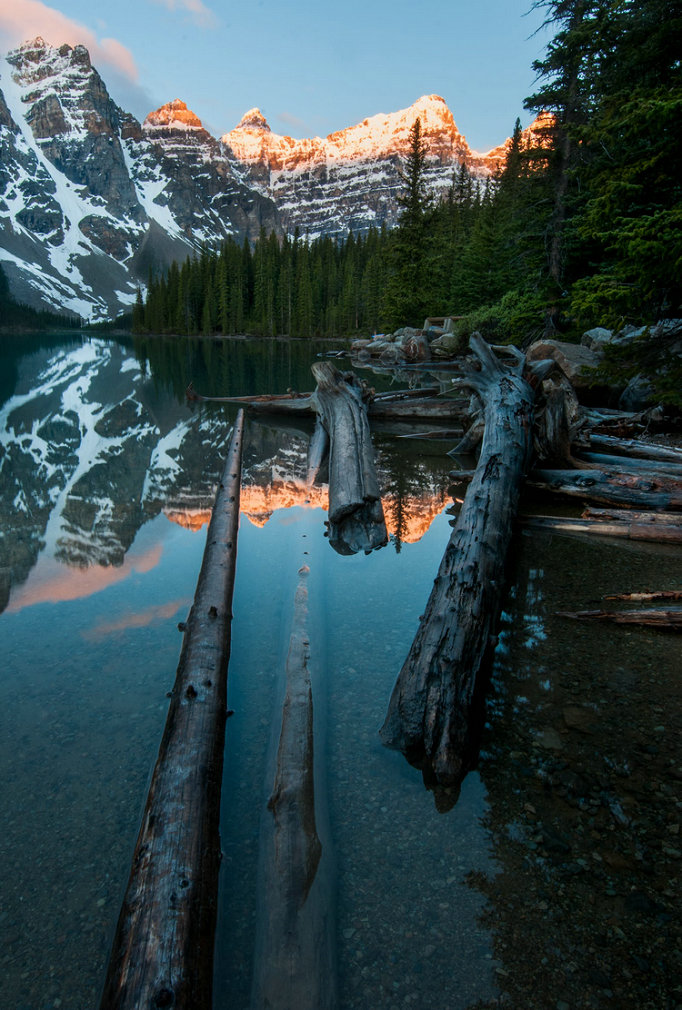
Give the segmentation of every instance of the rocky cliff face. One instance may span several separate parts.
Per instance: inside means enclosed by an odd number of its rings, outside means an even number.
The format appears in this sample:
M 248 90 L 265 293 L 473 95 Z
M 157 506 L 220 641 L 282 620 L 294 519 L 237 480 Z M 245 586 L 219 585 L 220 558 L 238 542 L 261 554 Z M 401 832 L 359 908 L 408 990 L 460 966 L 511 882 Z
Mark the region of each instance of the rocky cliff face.
M 161 268 L 208 243 L 215 244 L 228 235 L 256 235 L 263 224 L 268 229 L 280 227 L 274 203 L 243 183 L 217 143 L 181 103 L 171 103 L 164 121 L 162 109 L 141 125 L 112 101 L 84 46 L 54 48 L 38 38 L 12 51 L 0 66 L 0 258 L 14 296 L 30 305 L 79 314 L 89 318 L 109 318 L 134 302 L 138 282 L 146 277 L 149 267 Z
M 38 37 L 11 52 L 0 64 L 0 259 L 14 297 L 30 305 L 79 314 L 90 319 L 109 318 L 134 303 L 137 286 L 149 273 L 229 236 L 255 238 L 261 229 L 317 236 L 367 230 L 371 225 L 395 225 L 411 126 L 419 116 L 427 152 L 426 182 L 436 198 L 447 192 L 457 168 L 464 162 L 474 175 L 484 179 L 504 162 L 505 144 L 483 156 L 471 151 L 443 99 L 431 94 L 401 112 L 377 115 L 327 137 L 297 140 L 274 134 L 258 109 L 248 111 L 236 128 L 216 140 L 179 98 L 152 112 L 142 124 L 115 105 L 83 46 L 53 48 Z
M 371 224 L 392 226 L 396 223 L 399 207 L 397 198 L 404 186 L 403 171 L 409 151 L 409 133 L 418 117 L 427 152 L 426 178 L 428 187 L 436 198 L 443 196 L 451 185 L 454 173 L 463 162 L 476 177 L 485 178 L 498 167 L 504 156 L 504 146 L 485 156 L 471 151 L 464 136 L 458 131 L 451 112 L 441 97 L 432 95 L 423 97 L 407 109 L 391 114 L 378 114 L 356 125 L 323 138 L 297 140 L 273 133 L 259 109 L 255 108 L 246 113 L 236 128 L 221 137 L 221 142 L 232 157 L 246 168 L 246 177 L 260 192 L 274 199 L 282 216 L 283 226 L 291 233 L 296 227 L 313 237 L 323 234 L 345 234 L 349 229 L 366 230 Z

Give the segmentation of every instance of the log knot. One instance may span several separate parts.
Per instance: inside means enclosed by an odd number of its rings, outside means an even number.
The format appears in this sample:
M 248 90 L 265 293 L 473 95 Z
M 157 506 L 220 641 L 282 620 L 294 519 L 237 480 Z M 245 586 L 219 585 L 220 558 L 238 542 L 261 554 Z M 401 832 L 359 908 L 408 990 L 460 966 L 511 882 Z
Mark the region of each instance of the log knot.
M 153 999 L 153 1006 L 157 1008 L 165 1008 L 173 1006 L 175 1000 L 173 991 L 165 987 L 156 993 Z

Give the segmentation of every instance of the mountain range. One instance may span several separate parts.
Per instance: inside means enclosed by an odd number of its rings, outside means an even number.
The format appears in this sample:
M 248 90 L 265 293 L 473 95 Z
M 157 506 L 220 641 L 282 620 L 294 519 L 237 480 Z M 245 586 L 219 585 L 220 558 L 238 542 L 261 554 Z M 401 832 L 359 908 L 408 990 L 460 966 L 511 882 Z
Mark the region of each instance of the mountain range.
M 0 261 L 15 299 L 33 307 L 76 314 L 90 320 L 108 319 L 131 306 L 150 269 L 157 271 L 227 237 L 254 240 L 261 230 L 310 236 L 341 235 L 396 224 L 411 127 L 419 116 L 426 149 L 426 182 L 435 197 L 445 193 L 462 163 L 480 180 L 489 177 L 504 161 L 506 142 L 484 155 L 471 150 L 442 97 L 425 95 L 406 110 L 374 116 L 325 138 L 295 139 L 273 133 L 258 108 L 250 109 L 234 129 L 215 139 L 179 98 L 150 113 L 142 124 L 113 101 L 85 46 L 50 46 L 40 36 L 11 51 L 0 63 Z

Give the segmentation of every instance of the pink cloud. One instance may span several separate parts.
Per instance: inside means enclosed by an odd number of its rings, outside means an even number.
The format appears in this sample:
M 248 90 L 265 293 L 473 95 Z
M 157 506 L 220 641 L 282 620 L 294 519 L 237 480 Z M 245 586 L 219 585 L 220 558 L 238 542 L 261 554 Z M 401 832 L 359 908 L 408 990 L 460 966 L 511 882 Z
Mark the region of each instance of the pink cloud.
M 163 6 L 172 11 L 179 10 L 184 11 L 190 15 L 192 20 L 200 27 L 208 28 L 217 25 L 217 20 L 215 15 L 203 2 L 203 0 L 154 0 L 152 1 Z
M 127 80 L 137 82 L 138 72 L 132 53 L 116 39 L 110 38 L 98 39 L 93 31 L 38 0 L 12 0 L 11 3 L 0 3 L 0 34 L 7 48 L 39 36 L 52 45 L 59 46 L 65 43 L 72 45 L 83 44 L 89 51 L 93 64 L 98 67 L 104 64 L 113 68 Z

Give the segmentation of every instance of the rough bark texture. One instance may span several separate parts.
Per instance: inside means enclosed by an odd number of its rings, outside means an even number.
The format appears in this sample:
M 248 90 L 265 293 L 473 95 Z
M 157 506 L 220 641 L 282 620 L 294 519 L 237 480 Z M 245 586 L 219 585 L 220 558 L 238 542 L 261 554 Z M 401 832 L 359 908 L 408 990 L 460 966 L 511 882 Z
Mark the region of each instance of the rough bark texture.
M 669 477 L 653 474 L 646 476 L 594 469 L 586 470 L 533 470 L 528 478 L 527 485 L 534 488 L 598 503 L 643 509 L 678 510 L 682 508 L 682 482 Z
M 423 768 L 426 776 L 447 787 L 458 784 L 467 770 L 471 750 L 470 717 L 479 672 L 484 664 L 499 612 L 506 557 L 521 484 L 532 446 L 533 389 L 522 375 L 523 357 L 517 351 L 515 369 L 504 366 L 481 337 L 474 333 L 470 343 L 481 363 L 481 371 L 460 380 L 477 391 L 485 406 L 485 434 L 477 468 L 444 555 L 418 631 L 397 680 L 380 736 L 385 745 L 401 750 L 411 762 Z
M 682 464 L 682 449 L 671 446 L 663 446 L 634 439 L 622 439 L 607 435 L 602 435 L 590 433 L 587 439 L 588 446 L 593 450 L 611 452 L 617 455 L 636 458 L 665 461 Z
M 653 459 L 628 457 L 581 450 L 576 453 L 576 468 L 581 469 L 581 460 L 585 460 L 587 464 L 596 468 L 618 470 L 625 474 L 634 473 L 649 473 L 672 477 L 678 480 L 682 480 L 682 463 L 663 459 Z
M 312 690 L 308 666 L 309 644 L 306 626 L 308 568 L 304 565 L 296 595 L 294 621 L 286 667 L 286 689 L 272 789 L 262 827 L 257 931 L 251 1010 L 332 1010 L 336 1005 L 336 963 L 331 873 L 331 857 L 327 843 L 323 848 L 321 837 L 326 838 L 325 826 L 318 825 L 315 797 Z
M 194 601 L 189 615 L 166 724 L 133 857 L 131 873 L 117 927 L 100 1010 L 135 1010 L 171 1007 L 175 1010 L 210 1010 L 212 1003 L 212 968 L 218 877 L 220 858 L 219 815 L 225 729 L 227 672 L 237 543 L 243 415 L 240 411 L 234 426 L 225 467 L 214 505 Z
M 368 551 L 387 543 L 387 535 L 375 466 L 374 453 L 366 410 L 359 387 L 352 373 L 342 374 L 328 361 L 314 363 L 312 369 L 317 385 L 314 396 L 321 421 L 329 436 L 329 536 L 331 545 L 341 554 L 352 554 L 361 550 Z
M 582 514 L 582 518 L 618 522 L 632 522 L 657 525 L 666 524 L 675 526 L 682 524 L 682 514 L 678 512 L 642 511 L 630 509 L 604 509 L 586 508 Z

